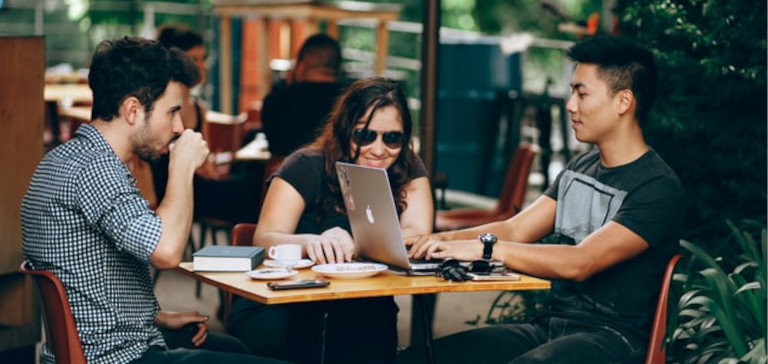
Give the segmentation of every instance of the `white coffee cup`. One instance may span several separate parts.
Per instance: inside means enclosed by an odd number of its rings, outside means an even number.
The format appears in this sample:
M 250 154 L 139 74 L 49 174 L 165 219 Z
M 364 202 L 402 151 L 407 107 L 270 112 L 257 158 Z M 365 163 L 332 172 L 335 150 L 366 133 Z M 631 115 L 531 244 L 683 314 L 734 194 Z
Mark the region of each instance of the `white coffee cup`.
M 294 264 L 300 260 L 302 255 L 302 246 L 298 244 L 282 244 L 276 245 L 270 247 L 268 251 L 268 255 L 270 258 L 280 262 Z

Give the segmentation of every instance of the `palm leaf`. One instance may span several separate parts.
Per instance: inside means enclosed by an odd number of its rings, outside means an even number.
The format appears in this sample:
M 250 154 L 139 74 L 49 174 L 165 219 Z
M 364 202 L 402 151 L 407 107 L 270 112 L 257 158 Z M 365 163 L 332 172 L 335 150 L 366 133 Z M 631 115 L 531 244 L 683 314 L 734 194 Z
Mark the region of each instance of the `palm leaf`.
M 700 246 L 687 241 L 681 241 L 681 246 L 692 253 L 693 258 L 689 262 L 685 273 L 676 274 L 675 281 L 683 290 L 678 301 L 677 310 L 670 313 L 670 324 L 675 326 L 668 331 L 669 339 L 668 352 L 674 359 L 669 361 L 688 364 L 713 363 L 736 363 L 741 362 L 766 363 L 766 290 L 766 247 L 768 243 L 766 231 L 763 224 L 760 232 L 761 240 L 758 244 L 753 237 L 758 235 L 754 230 L 740 229 L 728 221 L 731 237 L 722 241 L 723 252 L 727 252 L 728 256 L 715 258 Z M 758 225 L 747 222 L 744 227 L 753 227 Z

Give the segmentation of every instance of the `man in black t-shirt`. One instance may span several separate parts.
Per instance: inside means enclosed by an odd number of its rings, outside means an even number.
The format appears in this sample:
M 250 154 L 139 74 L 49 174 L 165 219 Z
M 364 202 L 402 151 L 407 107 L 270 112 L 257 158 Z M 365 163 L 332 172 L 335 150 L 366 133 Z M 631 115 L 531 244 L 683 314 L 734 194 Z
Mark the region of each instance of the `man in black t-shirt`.
M 503 261 L 509 269 L 552 280 L 550 302 L 545 311 L 529 323 L 492 326 L 451 335 L 437 340 L 433 346 L 439 363 L 642 363 L 645 358 L 653 315 L 666 264 L 676 251 L 683 218 L 683 189 L 677 177 L 656 152 L 645 143 L 641 129 L 655 97 L 657 74 L 652 52 L 626 38 L 598 36 L 581 41 L 568 50 L 568 56 L 577 63 L 571 82 L 572 94 L 566 105 L 577 140 L 596 145 L 596 150 L 572 159 L 540 198 L 509 220 L 456 231 L 407 239 L 413 257 L 471 259 L 490 258 Z M 399 358 L 401 363 L 423 362 L 425 353 L 420 347 L 407 349 Z M 556 244 L 535 243 L 553 232 Z
M 337 41 L 325 34 L 320 33 L 307 38 L 300 50 L 288 86 L 275 89 L 265 97 L 261 113 L 262 123 L 271 154 L 278 157 L 286 156 L 300 147 L 314 140 L 325 123 L 336 99 L 343 87 L 338 81 L 340 77 L 341 51 Z

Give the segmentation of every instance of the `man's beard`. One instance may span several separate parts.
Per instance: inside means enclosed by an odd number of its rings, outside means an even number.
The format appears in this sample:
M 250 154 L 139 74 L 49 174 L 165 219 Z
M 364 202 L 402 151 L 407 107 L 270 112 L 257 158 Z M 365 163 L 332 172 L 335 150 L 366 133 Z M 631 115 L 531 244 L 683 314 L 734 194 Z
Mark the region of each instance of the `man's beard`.
M 145 146 L 140 146 L 134 149 L 134 153 L 142 160 L 148 162 L 154 162 L 160 159 L 161 154 L 157 152 L 149 147 Z
M 149 115 L 144 119 L 144 124 L 137 135 L 133 137 L 135 146 L 134 153 L 141 159 L 148 162 L 156 161 L 160 159 L 161 153 L 153 147 L 160 144 L 160 139 L 152 135 L 152 133 L 149 122 Z

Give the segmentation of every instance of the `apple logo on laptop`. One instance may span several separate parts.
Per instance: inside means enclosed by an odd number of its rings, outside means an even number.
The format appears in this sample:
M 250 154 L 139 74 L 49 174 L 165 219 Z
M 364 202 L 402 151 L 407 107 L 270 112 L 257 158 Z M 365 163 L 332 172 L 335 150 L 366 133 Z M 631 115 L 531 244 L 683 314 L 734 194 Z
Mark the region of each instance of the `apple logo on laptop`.
M 374 218 L 372 212 L 372 208 L 371 210 L 370 205 L 367 205 L 366 208 L 366 215 L 369 222 L 369 223 L 373 224 L 374 222 Z

